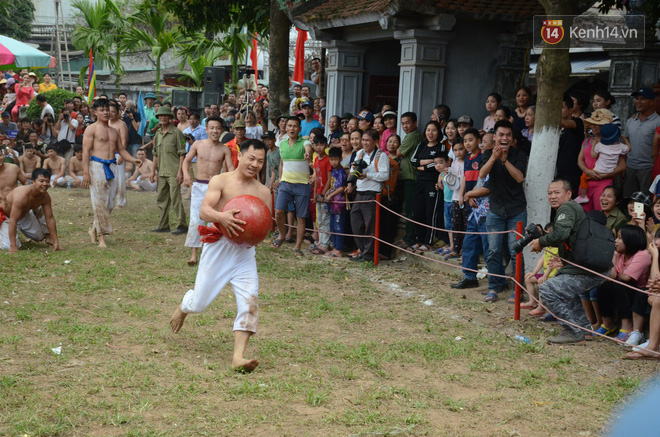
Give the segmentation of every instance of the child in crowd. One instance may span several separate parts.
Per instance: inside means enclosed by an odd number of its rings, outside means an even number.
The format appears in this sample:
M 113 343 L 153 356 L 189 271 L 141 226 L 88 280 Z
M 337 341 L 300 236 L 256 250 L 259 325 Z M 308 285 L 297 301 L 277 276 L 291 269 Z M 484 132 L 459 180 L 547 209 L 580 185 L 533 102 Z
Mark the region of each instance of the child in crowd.
M 524 119 L 526 127 L 521 131 L 523 136 L 531 143 L 533 139 L 533 134 L 535 119 L 535 106 L 532 105 L 527 108 L 525 117 Z
M 630 150 L 629 146 L 620 142 L 621 136 L 621 129 L 613 123 L 609 123 L 601 126 L 600 130 L 601 140 L 591 150 L 591 157 L 596 160 L 593 171 L 602 174 L 610 174 L 616 169 L 620 156 L 627 154 Z M 588 183 L 587 174 L 583 173 L 580 180 L 580 185 L 579 196 L 574 200 L 578 203 L 586 203 L 590 201 L 587 195 Z
M 479 178 L 479 168 L 481 160 L 481 150 L 479 147 L 480 135 L 478 130 L 474 128 L 468 128 L 463 135 L 463 142 L 467 156 L 464 160 L 463 175 L 461 182 L 459 197 L 463 200 L 463 213 L 462 215 L 464 222 L 459 224 L 461 229 L 467 229 L 467 221 L 471 211 L 471 207 L 466 198 L 466 193 L 472 191 L 475 187 Z M 457 226 L 453 216 L 452 221 L 453 225 Z M 455 245 L 455 253 L 459 253 L 460 249 L 456 249 Z M 446 258 L 452 258 L 451 252 Z
M 324 199 L 324 195 L 331 170 L 331 166 L 329 158 L 325 151 L 328 146 L 326 137 L 320 133 L 314 136 L 312 144 L 313 149 L 316 154 L 313 165 L 314 170 L 313 177 L 313 189 L 315 194 L 316 206 L 316 226 L 318 230 L 318 242 L 311 250 L 312 254 L 320 255 L 324 254 L 329 250 L 330 244 L 330 219 L 328 205 Z
M 465 231 L 466 220 L 467 216 L 465 209 L 464 200 L 461 194 L 460 188 L 464 174 L 465 158 L 467 153 L 463 142 L 463 138 L 458 137 L 453 146 L 453 150 L 455 157 L 451 165 L 451 172 L 458 180 L 458 184 L 452 195 L 452 230 L 457 231 Z M 464 233 L 453 233 L 453 245 L 452 243 L 453 250 L 444 257 L 448 259 L 458 258 L 461 253 Z
M 492 93 L 487 96 L 487 99 L 485 104 L 486 110 L 491 114 L 485 118 L 483 124 L 482 130 L 481 134 L 488 132 L 492 132 L 496 123 L 495 116 L 497 110 L 501 104 L 502 98 L 500 94 L 496 93 Z
M 333 250 L 326 253 L 326 256 L 333 257 L 341 257 L 344 249 L 344 236 L 335 234 L 343 234 L 346 216 L 346 207 L 345 202 L 346 198 L 344 193 L 347 183 L 347 174 L 341 163 L 342 159 L 342 149 L 334 148 L 329 149 L 329 161 L 331 168 L 328 182 L 325 187 L 324 194 L 324 200 L 328 206 L 330 218 L 329 223 L 330 230 L 333 234 L 331 236 Z
M 605 281 L 598 289 L 598 301 L 603 323 L 596 333 L 612 336 L 616 335 L 618 339 L 634 346 L 638 345 L 644 341 L 644 323 L 648 313 L 647 294 L 635 292 L 615 282 Z M 641 289 L 646 288 L 652 258 L 647 249 L 647 238 L 645 233 L 639 226 L 625 225 L 620 229 L 615 242 L 615 249 L 614 264 L 610 276 L 615 279 Z M 619 318 L 621 328 L 617 331 L 617 325 L 614 318 L 616 314 Z
M 448 163 L 444 164 L 439 161 L 435 162 L 436 170 L 440 173 L 438 177 L 438 181 L 435 189 L 442 190 L 444 201 L 443 211 L 444 215 L 444 228 L 448 231 L 449 241 L 449 247 L 444 247 L 437 249 L 436 253 L 447 256 L 454 251 L 453 242 L 452 226 L 452 202 L 453 192 L 452 190 L 445 181 L 445 177 L 450 173 Z
M 550 263 L 553 257 L 558 254 L 558 247 L 546 247 L 541 258 L 540 257 L 533 271 L 525 275 L 525 287 L 531 298 L 528 302 L 521 304 L 520 308 L 525 309 L 532 309 L 528 315 L 531 316 L 541 316 L 545 314 L 545 310 L 539 305 L 539 297 L 537 289 L 545 282 L 557 274 L 558 269 L 550 267 Z M 553 228 L 552 223 L 548 223 L 545 227 L 545 234 L 552 232 Z M 542 268 L 544 272 L 540 273 Z

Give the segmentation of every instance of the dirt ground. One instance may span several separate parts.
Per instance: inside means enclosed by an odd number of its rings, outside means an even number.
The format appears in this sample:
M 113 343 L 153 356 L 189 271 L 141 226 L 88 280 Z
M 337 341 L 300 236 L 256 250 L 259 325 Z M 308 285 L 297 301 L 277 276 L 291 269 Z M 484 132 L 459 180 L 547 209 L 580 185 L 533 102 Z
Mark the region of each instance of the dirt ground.
M 287 244 L 278 250 L 262 244 L 257 251 L 260 283 L 260 314 L 258 334 L 251 339 L 247 354 L 262 362 L 253 374 L 243 375 L 230 370 L 236 300 L 228 286 L 204 314 L 189 316 L 180 334 L 172 334 L 168 324 L 171 313 L 194 282 L 196 270 L 185 265 L 189 255 L 183 237 L 150 233 L 158 218 L 154 195 L 129 192 L 129 206 L 113 213 L 115 232 L 106 251 L 97 250 L 85 237 L 92 218 L 88 194 L 81 190 L 52 190 L 63 252 L 52 252 L 43 244 L 27 243 L 16 257 L 1 253 L 0 300 L 0 436 L 223 436 L 247 434 L 255 436 L 491 436 L 602 435 L 628 394 L 637 391 L 658 368 L 655 362 L 625 362 L 623 348 L 600 340 L 576 346 L 547 346 L 544 341 L 558 326 L 527 319 L 513 321 L 513 307 L 504 301 L 483 304 L 480 289 L 457 292 L 448 286 L 455 278 L 417 263 L 409 256 L 402 262 L 383 262 L 378 268 L 309 255 L 299 260 Z M 510 337 L 521 333 L 532 339 L 530 344 L 517 343 Z

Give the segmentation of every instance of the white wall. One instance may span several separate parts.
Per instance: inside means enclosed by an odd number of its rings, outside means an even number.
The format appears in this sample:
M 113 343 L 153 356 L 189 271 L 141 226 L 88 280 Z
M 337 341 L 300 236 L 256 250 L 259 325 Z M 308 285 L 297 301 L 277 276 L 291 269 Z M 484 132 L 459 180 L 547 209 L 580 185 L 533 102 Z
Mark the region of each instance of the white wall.
M 54 25 L 56 20 L 55 15 L 55 0 L 33 0 L 35 8 L 35 19 L 33 24 L 42 25 Z M 75 10 L 71 6 L 72 0 L 61 0 L 64 20 L 62 21 L 65 23 L 71 23 L 72 19 L 75 14 Z M 88 0 L 95 2 L 99 0 Z

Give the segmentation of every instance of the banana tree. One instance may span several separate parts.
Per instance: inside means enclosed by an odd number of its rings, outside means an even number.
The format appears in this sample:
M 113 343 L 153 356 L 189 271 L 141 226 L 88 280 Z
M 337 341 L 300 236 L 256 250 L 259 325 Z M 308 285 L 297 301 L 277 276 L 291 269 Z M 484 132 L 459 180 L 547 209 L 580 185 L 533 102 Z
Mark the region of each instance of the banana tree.
M 127 28 L 123 35 L 122 44 L 125 48 L 133 51 L 141 49 L 151 49 L 151 58 L 156 67 L 156 73 L 155 88 L 157 94 L 160 88 L 161 74 L 161 59 L 164 54 L 171 50 L 175 50 L 184 42 L 185 38 L 178 28 L 171 24 L 171 17 L 170 13 L 154 7 L 146 7 L 140 9 L 128 17 L 131 26 Z

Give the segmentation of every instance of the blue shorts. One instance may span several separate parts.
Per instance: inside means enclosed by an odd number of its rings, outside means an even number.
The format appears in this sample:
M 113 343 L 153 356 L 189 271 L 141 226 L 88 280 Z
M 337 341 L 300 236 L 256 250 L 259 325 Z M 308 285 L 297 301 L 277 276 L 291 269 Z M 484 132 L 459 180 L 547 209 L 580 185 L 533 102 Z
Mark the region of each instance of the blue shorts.
M 450 202 L 445 202 L 444 205 L 444 227 L 447 231 L 452 229 L 452 203 Z
M 309 214 L 309 203 L 312 189 L 310 184 L 293 184 L 285 182 L 280 182 L 278 189 L 278 194 L 275 206 L 275 210 L 289 211 L 289 203 L 293 201 L 295 204 L 296 217 L 301 218 L 307 218 Z
M 597 295 L 597 288 L 595 288 L 587 292 L 580 294 L 580 299 L 584 301 L 598 302 Z

